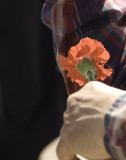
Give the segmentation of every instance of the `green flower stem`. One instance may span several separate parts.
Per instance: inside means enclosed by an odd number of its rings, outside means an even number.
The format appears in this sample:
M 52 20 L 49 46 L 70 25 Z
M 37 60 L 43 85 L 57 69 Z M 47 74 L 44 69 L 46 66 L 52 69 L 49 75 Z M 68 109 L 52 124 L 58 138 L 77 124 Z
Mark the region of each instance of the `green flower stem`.
M 97 75 L 97 71 L 96 67 L 95 62 L 94 60 L 91 60 L 85 57 L 84 57 L 81 62 L 76 65 L 76 66 L 78 70 L 83 76 L 87 81 L 92 81 L 96 80 Z

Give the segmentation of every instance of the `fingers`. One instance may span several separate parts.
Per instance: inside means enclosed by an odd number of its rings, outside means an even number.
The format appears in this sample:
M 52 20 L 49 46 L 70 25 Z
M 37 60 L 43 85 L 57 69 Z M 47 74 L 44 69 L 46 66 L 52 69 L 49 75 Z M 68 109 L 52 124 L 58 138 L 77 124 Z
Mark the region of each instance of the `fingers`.
M 91 107 L 97 109 L 99 108 L 102 112 L 106 113 L 106 112 L 111 106 L 115 101 L 117 99 L 121 96 L 126 93 L 126 91 L 125 91 L 112 87 L 109 86 L 100 82 L 92 81 L 93 82 L 89 82 L 77 92 L 69 96 L 67 103 L 67 109 L 68 111 L 73 108 L 74 108 L 75 111 L 76 106 L 78 109 L 78 105 L 81 109 L 82 108 L 93 106 Z M 102 107 L 102 111 L 101 109 Z

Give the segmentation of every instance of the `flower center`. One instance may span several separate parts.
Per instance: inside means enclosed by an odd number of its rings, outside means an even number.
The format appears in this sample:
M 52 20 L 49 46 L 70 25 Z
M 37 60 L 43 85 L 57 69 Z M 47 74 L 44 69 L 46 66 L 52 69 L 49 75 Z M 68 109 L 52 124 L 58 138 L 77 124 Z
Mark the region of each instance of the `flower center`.
M 87 81 L 92 81 L 96 80 L 97 75 L 97 71 L 95 63 L 95 61 L 93 60 L 87 59 L 89 58 L 84 57 L 81 62 L 77 63 L 76 67 L 77 67 L 78 70 L 83 76 Z

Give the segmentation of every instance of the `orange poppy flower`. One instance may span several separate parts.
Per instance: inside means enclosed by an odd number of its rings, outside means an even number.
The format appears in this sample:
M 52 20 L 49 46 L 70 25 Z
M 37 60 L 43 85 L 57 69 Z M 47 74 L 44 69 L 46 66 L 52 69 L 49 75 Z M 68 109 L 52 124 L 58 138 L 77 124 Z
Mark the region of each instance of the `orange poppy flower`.
M 62 70 L 64 70 L 68 71 L 67 76 L 67 77 L 71 78 L 71 81 L 74 82 L 74 81 L 80 85 L 81 86 L 82 86 L 89 81 L 95 80 L 99 80 L 102 81 L 112 74 L 112 69 L 105 69 L 104 67 L 105 63 L 109 60 L 110 56 L 109 53 L 104 47 L 101 42 L 98 42 L 98 41 L 87 37 L 80 40 L 80 42 L 76 45 L 70 48 L 69 52 L 68 53 L 68 57 L 65 57 L 61 55 L 58 56 L 60 61 L 60 63 Z

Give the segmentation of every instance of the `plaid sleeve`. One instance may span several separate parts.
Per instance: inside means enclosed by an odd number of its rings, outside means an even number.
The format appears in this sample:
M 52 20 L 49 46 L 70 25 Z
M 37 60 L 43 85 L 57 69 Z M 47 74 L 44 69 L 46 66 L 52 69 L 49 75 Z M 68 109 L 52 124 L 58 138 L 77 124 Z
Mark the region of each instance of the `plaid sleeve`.
M 45 5 L 44 3 L 41 15 L 43 23 L 48 26 L 52 30 L 55 42 L 56 48 L 56 52 L 65 55 L 68 49 L 82 38 L 85 36 L 90 35 L 90 33 L 96 32 L 97 31 L 104 32 L 104 36 L 106 37 L 108 32 L 111 32 L 109 28 L 113 27 L 112 26 L 107 29 L 104 31 L 100 31 L 101 29 L 114 22 L 116 22 L 126 15 L 126 0 L 106 0 L 102 1 L 98 0 L 78 0 L 80 1 L 74 0 L 46 0 Z M 119 30 L 117 26 L 114 26 L 113 30 L 117 30 L 118 34 L 123 34 L 120 29 Z M 123 39 L 123 35 L 121 35 L 122 37 Z M 102 40 L 104 37 L 100 39 Z M 117 43 L 119 42 L 114 42 Z
M 125 94 L 116 101 L 112 106 L 108 112 L 105 117 L 105 122 L 106 134 L 104 138 L 104 141 L 106 148 L 108 152 L 114 159 L 119 160 L 126 160 L 126 94 Z
M 42 10 L 42 15 L 41 13 L 42 20 L 52 31 L 55 55 L 58 62 L 57 54 L 61 54 L 66 56 L 71 46 L 76 45 L 79 41 L 81 39 L 85 37 L 89 37 L 97 40 L 101 42 L 110 53 L 110 59 L 107 65 L 113 69 L 114 73 L 110 80 L 104 82 L 115 87 L 123 89 L 126 89 L 126 47 L 125 43 L 126 35 L 126 0 L 103 0 L 105 1 L 99 0 L 46 0 Z M 65 72 L 63 72 L 65 82 L 68 93 L 72 93 L 78 90 L 78 85 L 70 81 L 67 77 Z

